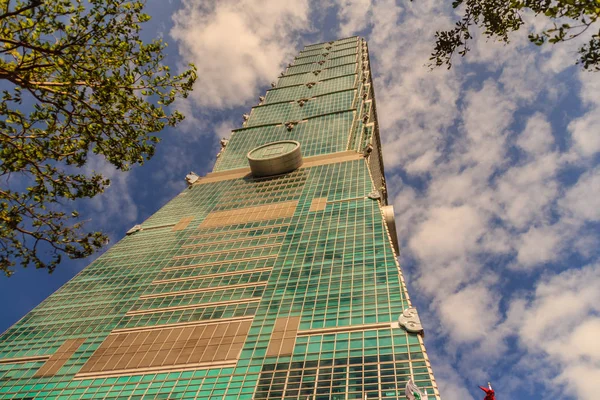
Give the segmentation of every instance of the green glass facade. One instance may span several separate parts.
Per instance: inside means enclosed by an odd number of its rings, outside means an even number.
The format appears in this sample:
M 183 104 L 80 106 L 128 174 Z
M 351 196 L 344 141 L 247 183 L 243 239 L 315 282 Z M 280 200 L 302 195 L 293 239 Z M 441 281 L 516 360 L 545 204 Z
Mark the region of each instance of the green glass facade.
M 404 388 L 409 376 L 433 398 L 440 398 L 420 334 L 410 333 L 396 323 L 403 310 L 411 306 L 384 214 L 387 199 L 367 47 L 363 39 L 355 37 L 305 47 L 241 127 L 234 131 L 218 158 L 213 172 L 194 183 L 0 336 L 0 399 L 355 399 L 374 398 L 405 399 Z M 304 165 L 291 173 L 257 179 L 250 174 L 246 154 L 258 146 L 281 140 L 300 141 Z

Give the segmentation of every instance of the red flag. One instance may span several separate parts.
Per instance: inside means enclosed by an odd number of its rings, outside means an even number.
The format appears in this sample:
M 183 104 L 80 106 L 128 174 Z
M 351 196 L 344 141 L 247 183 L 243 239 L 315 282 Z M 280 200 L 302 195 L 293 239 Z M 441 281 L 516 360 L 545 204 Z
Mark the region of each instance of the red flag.
M 488 382 L 488 388 L 485 388 L 480 386 L 478 387 L 486 393 L 484 400 L 496 400 L 495 395 L 495 393 L 490 384 Z

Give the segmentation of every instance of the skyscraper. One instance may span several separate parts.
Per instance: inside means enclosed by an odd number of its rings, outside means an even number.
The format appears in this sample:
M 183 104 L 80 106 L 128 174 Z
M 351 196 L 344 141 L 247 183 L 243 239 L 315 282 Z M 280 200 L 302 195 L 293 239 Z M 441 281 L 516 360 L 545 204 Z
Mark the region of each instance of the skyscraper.
M 5 399 L 143 399 L 324 399 L 405 398 L 404 389 L 409 377 L 433 399 L 439 396 L 422 340 L 422 327 L 411 305 L 396 257 L 398 249 L 393 214 L 387 195 L 367 45 L 363 39 L 355 37 L 305 47 L 243 121 L 244 125 L 223 142 L 213 172 L 202 178 L 192 173 L 186 177 L 189 187 L 140 225 L 129 230 L 127 236 L 0 336 L 0 398 Z

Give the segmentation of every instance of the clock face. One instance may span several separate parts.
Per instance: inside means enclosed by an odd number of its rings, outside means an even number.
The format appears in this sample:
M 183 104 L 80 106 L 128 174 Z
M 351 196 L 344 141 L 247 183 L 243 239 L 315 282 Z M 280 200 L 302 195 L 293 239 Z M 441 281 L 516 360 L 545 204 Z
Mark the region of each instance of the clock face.
M 252 150 L 248 155 L 251 158 L 259 160 L 263 160 L 270 159 L 289 153 L 293 151 L 297 148 L 299 148 L 299 143 L 294 141 L 280 141 L 261 146 Z
M 247 156 L 253 175 L 258 176 L 270 176 L 290 172 L 298 168 L 302 165 L 302 158 L 300 150 L 300 142 L 289 140 L 267 143 L 250 151 Z

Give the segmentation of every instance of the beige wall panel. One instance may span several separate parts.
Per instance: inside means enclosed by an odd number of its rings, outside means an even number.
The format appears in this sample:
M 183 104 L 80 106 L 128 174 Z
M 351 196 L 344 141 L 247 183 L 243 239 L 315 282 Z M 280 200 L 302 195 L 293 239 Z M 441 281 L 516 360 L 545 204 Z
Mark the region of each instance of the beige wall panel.
M 268 348 L 266 353 L 266 357 L 275 357 L 280 355 L 280 352 L 282 340 L 280 339 L 274 339 L 274 338 L 270 340 Z
M 308 168 L 316 166 L 336 163 L 350 161 L 364 158 L 363 155 L 354 151 L 350 150 L 350 151 L 341 152 L 305 158 L 303 164 L 301 168 Z
M 123 333 L 114 333 L 109 336 L 81 369 L 80 374 L 90 375 L 96 374 L 105 374 L 112 371 L 120 373 L 151 368 L 159 370 L 162 366 L 167 370 L 171 370 L 175 367 L 197 363 L 216 362 L 229 362 L 237 360 L 251 324 L 250 319 L 241 321 L 229 321 L 218 323 L 204 323 L 193 326 L 171 327 L 146 331 L 138 331 Z
M 236 209 L 221 211 L 214 211 L 208 214 L 204 220 L 198 228 L 209 228 L 237 224 L 243 224 L 253 222 L 289 217 L 293 216 L 297 205 L 297 201 L 288 201 L 286 202 L 274 203 L 260 206 L 240 208 Z
M 293 351 L 295 343 L 295 337 L 290 339 L 289 338 L 283 339 L 280 351 L 280 355 L 290 355 L 294 352 Z
M 271 357 L 290 355 L 292 355 L 295 344 L 295 340 L 300 320 L 300 317 L 296 316 L 297 317 L 283 317 L 276 320 L 267 351 L 266 356 Z
M 86 338 L 82 338 L 78 339 L 67 339 L 59 348 L 40 368 L 34 375 L 36 377 L 46 377 L 55 375 L 66 362 L 81 345 L 85 342 Z
M 325 197 L 322 197 L 318 198 L 314 198 L 311 203 L 311 205 L 309 211 L 311 212 L 316 211 L 320 211 L 325 210 L 327 203 L 327 198 Z
M 194 216 L 187 216 L 189 217 L 185 217 L 181 218 L 179 222 L 173 226 L 172 231 L 179 231 L 185 229 L 194 218 Z

